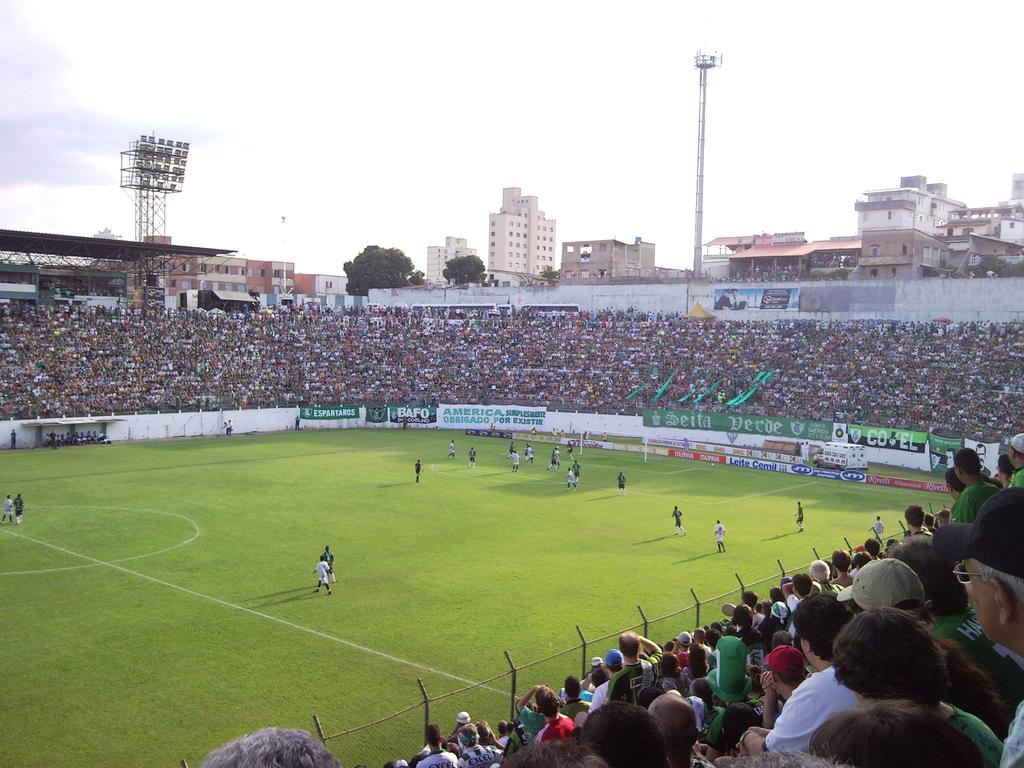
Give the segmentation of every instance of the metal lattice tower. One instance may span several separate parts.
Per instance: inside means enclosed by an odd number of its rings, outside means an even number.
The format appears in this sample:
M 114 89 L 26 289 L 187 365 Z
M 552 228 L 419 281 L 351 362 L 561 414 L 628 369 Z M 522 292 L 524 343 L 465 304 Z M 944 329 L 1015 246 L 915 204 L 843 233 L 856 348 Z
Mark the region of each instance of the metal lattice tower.
M 189 148 L 189 143 L 142 135 L 139 140 L 131 142 L 128 150 L 121 153 L 121 188 L 135 190 L 135 207 L 136 241 L 149 242 L 155 237 L 164 237 L 166 226 L 166 195 L 181 192 L 183 184 Z
M 699 51 L 695 57 L 695 66 L 700 72 L 698 132 L 697 167 L 695 215 L 695 229 L 693 262 L 694 278 L 700 277 L 703 271 L 702 264 L 702 241 L 705 131 L 706 115 L 707 74 L 710 69 L 721 66 L 723 57 L 719 54 L 705 54 Z

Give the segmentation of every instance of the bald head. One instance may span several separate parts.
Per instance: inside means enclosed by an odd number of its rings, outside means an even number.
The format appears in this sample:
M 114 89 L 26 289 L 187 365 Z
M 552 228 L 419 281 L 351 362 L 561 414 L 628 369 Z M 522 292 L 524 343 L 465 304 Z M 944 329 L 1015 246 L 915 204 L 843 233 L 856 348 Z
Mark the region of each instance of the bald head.
M 680 696 L 658 696 L 647 710 L 654 720 L 663 738 L 668 759 L 669 768 L 687 768 L 691 765 L 692 749 L 697 740 L 696 717 L 693 707 Z

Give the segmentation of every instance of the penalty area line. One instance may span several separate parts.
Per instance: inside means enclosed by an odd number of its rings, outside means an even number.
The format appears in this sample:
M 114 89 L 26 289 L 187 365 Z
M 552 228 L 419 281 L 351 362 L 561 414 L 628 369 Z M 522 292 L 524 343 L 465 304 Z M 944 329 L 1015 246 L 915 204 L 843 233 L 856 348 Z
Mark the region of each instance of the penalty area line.
M 420 663 L 399 657 L 314 629 L 250 608 L 180 586 L 110 562 L 97 559 L 32 537 L 6 530 L 0 528 L 0 533 L 27 540 L 63 553 L 86 560 L 96 565 L 104 566 L 176 591 L 282 625 L 380 658 L 444 677 L 471 686 L 477 686 L 476 682 Z M 505 697 L 508 692 L 487 686 L 481 687 Z

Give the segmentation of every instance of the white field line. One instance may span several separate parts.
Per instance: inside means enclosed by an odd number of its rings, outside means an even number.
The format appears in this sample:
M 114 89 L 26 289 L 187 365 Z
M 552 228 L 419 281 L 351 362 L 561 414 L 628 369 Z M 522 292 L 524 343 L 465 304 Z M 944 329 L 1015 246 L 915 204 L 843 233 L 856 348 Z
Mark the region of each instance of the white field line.
M 129 507 L 116 507 L 93 505 L 57 505 L 36 507 L 35 510 L 50 510 L 71 507 L 77 509 L 88 509 L 117 510 L 135 512 L 146 512 L 179 518 L 189 523 L 193 530 L 193 534 L 190 538 L 168 547 L 156 551 L 125 557 L 110 561 L 110 563 L 119 563 L 156 556 L 172 551 L 190 544 L 198 538 L 201 532 L 195 521 L 188 517 L 177 513 Z M 81 565 L 21 571 L 0 572 L 0 576 L 36 575 L 48 573 L 70 571 L 100 566 L 100 561 Z M 22 536 L 22 538 L 28 539 L 30 537 Z
M 336 636 L 294 623 L 272 615 L 183 587 L 121 566 L 115 563 L 101 560 L 37 539 L 5 529 L 0 529 L 2 533 L 27 540 L 54 550 L 86 560 L 96 565 L 108 567 L 115 570 L 192 596 L 204 600 L 254 616 L 381 658 L 456 681 L 471 686 L 477 685 L 474 681 L 413 661 L 382 652 Z M 507 692 L 488 686 L 482 687 L 502 696 L 507 696 Z

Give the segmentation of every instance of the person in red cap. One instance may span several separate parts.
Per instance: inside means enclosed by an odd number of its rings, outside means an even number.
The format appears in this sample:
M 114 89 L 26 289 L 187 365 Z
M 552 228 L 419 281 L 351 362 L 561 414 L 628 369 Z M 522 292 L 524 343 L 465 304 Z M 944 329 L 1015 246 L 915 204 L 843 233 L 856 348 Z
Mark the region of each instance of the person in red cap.
M 778 752 L 808 752 L 811 738 L 817 729 L 834 715 L 859 705 L 855 694 L 836 680 L 832 664 L 832 642 L 851 617 L 846 607 L 831 594 L 812 594 L 800 601 L 794 614 L 794 624 L 797 630 L 797 641 L 803 653 L 794 647 L 778 646 L 766 658 L 767 671 L 762 673 L 762 684 L 766 688 L 765 725 L 769 726 L 768 698 L 770 689 L 774 689 L 777 703 L 777 695 L 789 693 L 786 703 L 770 727 L 748 729 L 739 740 L 741 755 L 759 754 L 765 751 Z M 800 678 L 805 662 L 817 670 L 805 679 Z

